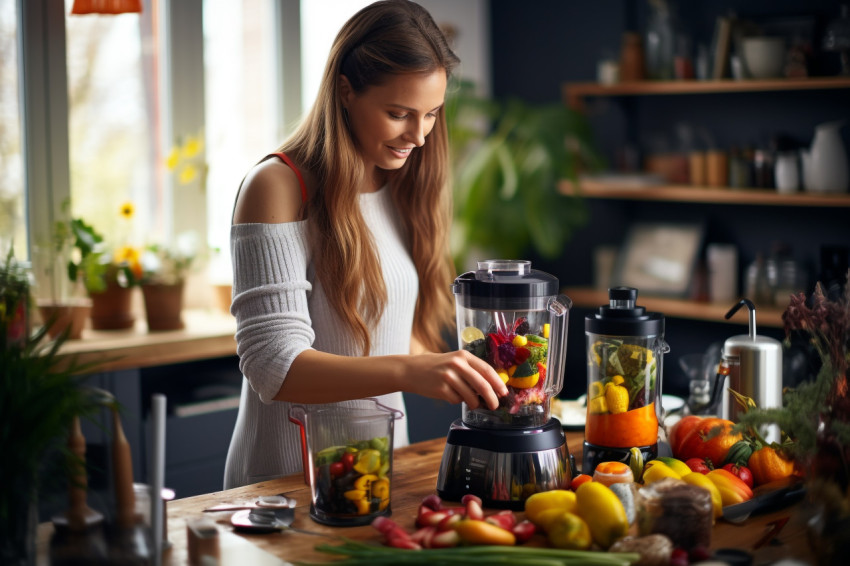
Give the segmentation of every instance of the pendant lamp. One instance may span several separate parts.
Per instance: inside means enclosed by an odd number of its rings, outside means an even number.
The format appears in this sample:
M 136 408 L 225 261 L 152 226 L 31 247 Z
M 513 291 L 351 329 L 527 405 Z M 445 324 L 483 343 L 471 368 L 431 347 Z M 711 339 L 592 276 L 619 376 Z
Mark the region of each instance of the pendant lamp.
M 142 13 L 142 0 L 74 0 L 71 12 L 72 15 L 92 14 L 110 14 L 133 13 Z

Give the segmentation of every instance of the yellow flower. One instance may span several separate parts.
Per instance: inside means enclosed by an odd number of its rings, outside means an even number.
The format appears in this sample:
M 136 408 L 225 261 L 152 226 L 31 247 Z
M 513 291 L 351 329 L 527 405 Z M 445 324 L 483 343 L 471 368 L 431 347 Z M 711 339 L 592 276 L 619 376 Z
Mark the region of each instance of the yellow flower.
M 141 256 L 139 250 L 131 246 L 122 246 L 116 250 L 113 256 L 113 262 L 118 265 L 127 264 L 137 280 L 142 278 L 142 267 L 140 262 Z
M 180 157 L 180 152 L 179 147 L 174 147 L 170 152 L 166 160 L 166 164 L 169 170 L 173 170 L 177 167 Z
M 125 219 L 130 219 L 134 216 L 135 208 L 132 202 L 126 202 L 121 206 L 120 213 Z
M 186 159 L 192 159 L 200 153 L 202 149 L 202 141 L 199 137 L 191 136 L 187 136 L 186 141 L 182 148 L 183 158 Z
M 191 182 L 197 177 L 198 173 L 197 168 L 192 164 L 187 164 L 181 168 L 178 178 L 179 183 L 183 185 L 187 184 Z

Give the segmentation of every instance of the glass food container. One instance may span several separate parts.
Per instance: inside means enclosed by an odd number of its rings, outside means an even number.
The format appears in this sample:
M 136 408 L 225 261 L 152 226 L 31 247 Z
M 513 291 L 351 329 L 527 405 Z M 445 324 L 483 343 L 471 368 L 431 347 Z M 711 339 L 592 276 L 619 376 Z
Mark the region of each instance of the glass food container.
M 293 405 L 290 409 L 290 420 L 301 427 L 305 480 L 311 487 L 310 517 L 318 523 L 336 526 L 352 526 L 369 524 L 378 516 L 391 514 L 390 503 L 392 468 L 394 421 L 404 416 L 401 412 L 382 405 L 374 398 L 353 402 L 356 406 L 334 404 L 322 405 Z

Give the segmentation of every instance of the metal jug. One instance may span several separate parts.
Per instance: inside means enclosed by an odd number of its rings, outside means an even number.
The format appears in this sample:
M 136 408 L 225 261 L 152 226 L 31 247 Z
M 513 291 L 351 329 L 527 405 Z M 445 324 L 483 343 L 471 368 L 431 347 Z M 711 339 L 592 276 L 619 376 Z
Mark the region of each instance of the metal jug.
M 741 299 L 724 317 L 729 320 L 743 305 L 749 308 L 749 334 L 729 337 L 724 343 L 721 360 L 715 382 L 711 405 L 717 408 L 718 416 L 736 422 L 745 409 L 728 391 L 732 390 L 750 398 L 761 408 L 778 408 L 782 406 L 783 358 L 781 342 L 770 337 L 756 335 L 756 310 L 754 305 L 749 299 Z M 773 426 L 763 431 L 767 441 L 779 441 L 779 429 Z M 727 389 L 723 387 L 727 376 L 729 380 Z

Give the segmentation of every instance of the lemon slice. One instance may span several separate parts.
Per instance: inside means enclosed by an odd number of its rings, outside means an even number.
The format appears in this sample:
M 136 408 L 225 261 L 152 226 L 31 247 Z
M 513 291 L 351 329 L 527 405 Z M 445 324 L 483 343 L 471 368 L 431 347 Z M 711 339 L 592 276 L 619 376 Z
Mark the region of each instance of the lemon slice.
M 469 344 L 477 340 L 484 339 L 484 334 L 479 328 L 472 326 L 468 326 L 462 330 L 461 335 L 461 339 L 464 344 Z

